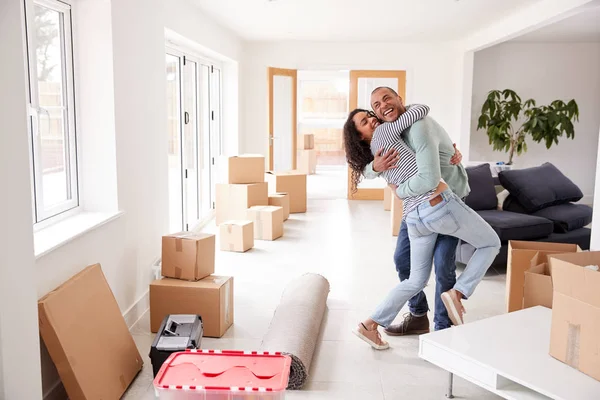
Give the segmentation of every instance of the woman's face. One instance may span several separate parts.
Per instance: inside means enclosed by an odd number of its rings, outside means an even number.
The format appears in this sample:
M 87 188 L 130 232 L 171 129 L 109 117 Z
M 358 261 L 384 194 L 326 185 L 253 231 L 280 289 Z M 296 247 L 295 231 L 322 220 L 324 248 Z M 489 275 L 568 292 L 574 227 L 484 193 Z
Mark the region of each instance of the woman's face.
M 374 132 L 377 127 L 380 123 L 376 116 L 372 114 L 365 112 L 360 112 L 353 116 L 353 121 L 358 131 L 360 132 L 362 140 L 369 142 L 371 141 Z

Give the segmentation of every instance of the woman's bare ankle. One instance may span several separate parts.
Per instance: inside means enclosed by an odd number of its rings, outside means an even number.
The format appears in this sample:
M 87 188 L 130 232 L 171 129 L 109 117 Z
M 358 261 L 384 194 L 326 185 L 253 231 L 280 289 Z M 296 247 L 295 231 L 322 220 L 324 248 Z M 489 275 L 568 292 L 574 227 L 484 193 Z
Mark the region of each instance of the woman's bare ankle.
M 370 331 L 375 330 L 377 329 L 379 325 L 374 321 L 372 319 L 368 319 L 362 322 L 362 323 L 366 328 L 366 329 Z

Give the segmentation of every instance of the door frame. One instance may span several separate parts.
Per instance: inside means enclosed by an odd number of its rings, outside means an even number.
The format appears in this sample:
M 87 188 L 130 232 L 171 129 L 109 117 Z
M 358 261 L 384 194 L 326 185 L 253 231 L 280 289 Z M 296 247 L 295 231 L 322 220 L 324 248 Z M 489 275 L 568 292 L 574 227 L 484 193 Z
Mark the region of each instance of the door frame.
M 267 68 L 268 82 L 268 108 L 269 112 L 268 131 L 268 149 L 268 162 L 269 170 L 273 170 L 274 166 L 274 156 L 273 152 L 274 144 L 274 123 L 273 107 L 274 103 L 273 82 L 275 76 L 287 76 L 292 78 L 292 155 L 292 170 L 297 168 L 297 116 L 297 69 L 286 69 L 269 67 Z
M 397 92 L 401 98 L 405 101 L 406 97 L 406 71 L 396 70 L 350 70 L 349 108 L 350 112 L 358 107 L 358 78 L 394 78 L 398 79 L 398 88 Z M 347 198 L 350 200 L 383 200 L 384 196 L 384 188 L 357 188 L 356 192 L 352 193 L 353 188 L 351 169 L 348 165 L 347 172 L 347 177 L 348 181 L 347 190 Z

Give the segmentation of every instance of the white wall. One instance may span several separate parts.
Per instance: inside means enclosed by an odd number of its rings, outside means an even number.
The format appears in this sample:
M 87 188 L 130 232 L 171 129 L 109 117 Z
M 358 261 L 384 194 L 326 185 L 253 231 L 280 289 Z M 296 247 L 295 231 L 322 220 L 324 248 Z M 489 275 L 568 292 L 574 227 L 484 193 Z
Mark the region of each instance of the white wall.
M 2 125 L 0 136 L 0 182 L 2 189 L 0 200 L 0 305 L 0 399 L 40 399 L 42 394 L 40 367 L 38 326 L 32 226 L 32 211 L 27 132 L 25 58 L 23 42 L 24 32 L 21 0 L 3 0 L 0 4 L 0 52 L 2 59 L 0 78 L 0 119 Z
M 600 43 L 505 43 L 475 53 L 471 117 L 470 161 L 507 161 L 508 157 L 506 153 L 493 151 L 484 130 L 477 131 L 477 121 L 482 105 L 490 90 L 510 88 L 514 90 L 525 100 L 531 98 L 535 99 L 538 105 L 547 104 L 556 99 L 568 100 L 573 98 L 577 101 L 580 111 L 580 120 L 575 125 L 575 139 L 559 139 L 559 145 L 553 145 L 548 151 L 543 143 L 535 143 L 529 136 L 527 139 L 528 151 L 520 156 L 515 156 L 514 160 L 516 167 L 527 167 L 539 165 L 547 161 L 551 162 L 580 187 L 586 197 L 585 201 L 590 202 L 594 193 L 596 163 L 600 118 Z
M 290 42 L 288 43 L 250 43 L 245 47 L 244 64 L 242 70 L 244 106 L 242 110 L 244 121 L 240 136 L 243 140 L 242 146 L 245 152 L 267 154 L 268 144 L 267 67 L 298 69 L 329 70 L 334 69 L 394 69 L 407 71 L 407 103 L 427 103 L 431 108 L 431 115 L 443 125 L 454 140 L 459 141 L 460 107 L 459 79 L 461 72 L 461 52 L 451 44 L 432 45 L 428 44 L 365 43 L 358 44 L 302 42 Z

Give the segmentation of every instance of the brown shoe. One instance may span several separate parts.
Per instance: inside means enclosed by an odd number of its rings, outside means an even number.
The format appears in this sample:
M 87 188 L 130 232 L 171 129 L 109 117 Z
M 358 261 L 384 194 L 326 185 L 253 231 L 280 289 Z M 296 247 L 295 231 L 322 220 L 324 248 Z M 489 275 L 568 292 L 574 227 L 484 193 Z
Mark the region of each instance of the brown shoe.
M 390 336 L 395 336 L 416 335 L 428 333 L 430 332 L 429 325 L 429 321 L 427 315 L 417 317 L 407 312 L 404 316 L 404 320 L 399 324 L 395 325 L 391 325 L 384 329 L 385 333 Z

